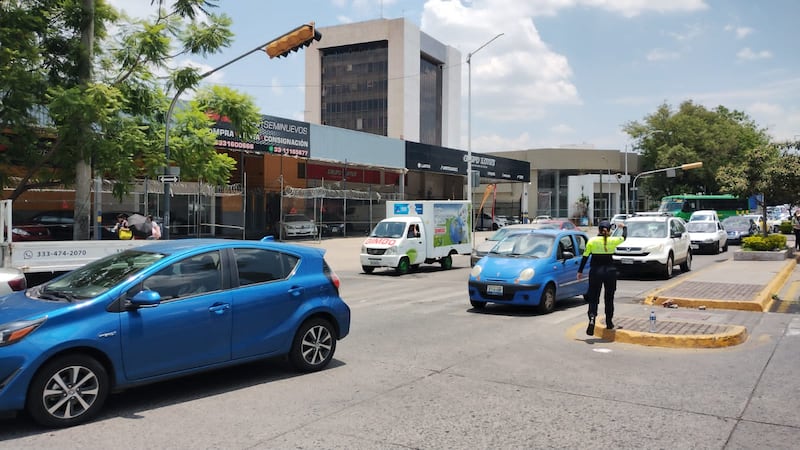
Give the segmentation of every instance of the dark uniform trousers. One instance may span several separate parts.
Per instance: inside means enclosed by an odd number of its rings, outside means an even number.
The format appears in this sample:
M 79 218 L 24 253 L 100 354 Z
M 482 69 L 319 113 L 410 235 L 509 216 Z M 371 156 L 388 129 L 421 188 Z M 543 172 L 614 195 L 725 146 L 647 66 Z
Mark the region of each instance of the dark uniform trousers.
M 604 292 L 604 299 L 606 320 L 609 321 L 613 318 L 614 310 L 614 296 L 616 288 L 617 278 L 617 270 L 612 263 L 607 265 L 592 265 L 590 268 L 588 290 L 586 296 L 589 306 L 588 314 L 590 319 L 597 316 L 601 288 Z

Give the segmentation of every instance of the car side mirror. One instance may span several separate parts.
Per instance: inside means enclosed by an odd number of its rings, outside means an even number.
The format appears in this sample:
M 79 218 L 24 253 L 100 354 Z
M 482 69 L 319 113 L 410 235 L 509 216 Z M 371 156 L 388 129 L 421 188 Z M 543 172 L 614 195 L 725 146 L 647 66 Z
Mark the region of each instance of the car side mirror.
M 562 259 L 566 260 L 571 259 L 575 257 L 575 255 L 573 252 L 565 251 L 562 254 Z
M 150 290 L 142 290 L 129 300 L 128 305 L 133 308 L 139 308 L 154 307 L 159 305 L 161 301 L 161 296 L 158 292 Z

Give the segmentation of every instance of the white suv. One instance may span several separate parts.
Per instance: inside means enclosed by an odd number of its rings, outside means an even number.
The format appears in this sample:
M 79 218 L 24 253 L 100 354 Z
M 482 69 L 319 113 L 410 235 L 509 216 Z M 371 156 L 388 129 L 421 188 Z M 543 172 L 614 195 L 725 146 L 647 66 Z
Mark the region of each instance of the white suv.
M 681 272 L 688 272 L 691 268 L 692 255 L 690 237 L 686 227 L 686 223 L 679 217 L 664 215 L 635 215 L 626 219 L 627 239 L 617 247 L 613 259 L 618 268 L 625 271 L 646 270 L 655 270 L 668 279 L 672 277 L 674 265 L 680 265 Z M 622 235 L 622 227 L 615 230 L 614 235 Z

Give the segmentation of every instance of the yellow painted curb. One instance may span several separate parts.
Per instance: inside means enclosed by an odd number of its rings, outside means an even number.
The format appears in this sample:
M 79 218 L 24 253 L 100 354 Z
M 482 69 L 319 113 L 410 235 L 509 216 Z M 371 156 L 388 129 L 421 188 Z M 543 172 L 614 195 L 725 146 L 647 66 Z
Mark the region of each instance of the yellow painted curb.
M 623 329 L 617 329 L 609 330 L 602 326 L 596 326 L 594 335 L 607 340 L 623 343 L 673 348 L 718 348 L 738 345 L 746 341 L 748 335 L 747 330 L 744 326 L 734 325 L 725 325 L 729 328 L 727 332 L 705 335 L 672 335 L 640 332 Z
M 773 302 L 772 296 L 780 291 L 780 289 L 790 276 L 797 263 L 796 259 L 789 259 L 783 268 L 778 273 L 768 284 L 765 288 L 760 291 L 753 300 L 702 299 L 674 297 L 662 297 L 658 294 L 681 283 L 677 282 L 661 288 L 660 288 L 644 299 L 644 304 L 661 306 L 664 302 L 671 302 L 676 304 L 681 307 L 696 308 L 702 306 L 711 309 L 723 309 L 765 312 L 771 309 Z

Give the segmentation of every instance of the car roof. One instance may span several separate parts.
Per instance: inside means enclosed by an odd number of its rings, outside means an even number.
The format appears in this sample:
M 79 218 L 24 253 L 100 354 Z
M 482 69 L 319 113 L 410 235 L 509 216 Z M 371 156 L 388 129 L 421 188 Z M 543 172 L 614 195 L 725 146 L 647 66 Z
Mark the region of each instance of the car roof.
M 204 238 L 190 238 L 192 239 L 161 240 L 135 247 L 127 251 L 143 251 L 167 254 L 173 256 L 182 256 L 223 248 L 241 247 L 260 248 L 268 250 L 287 251 L 304 256 L 321 256 L 325 254 L 325 249 L 294 244 L 289 244 L 268 239 L 260 240 L 247 240 Z
M 506 237 L 513 235 L 520 234 L 537 234 L 551 236 L 555 237 L 559 235 L 568 234 L 587 234 L 579 230 L 548 229 L 538 229 L 530 228 L 528 229 L 521 229 L 508 234 Z
M 660 221 L 658 222 L 666 221 L 670 219 L 678 219 L 683 220 L 678 217 L 673 216 L 669 215 L 636 215 L 627 218 L 627 221 L 649 221 L 647 222 Z

